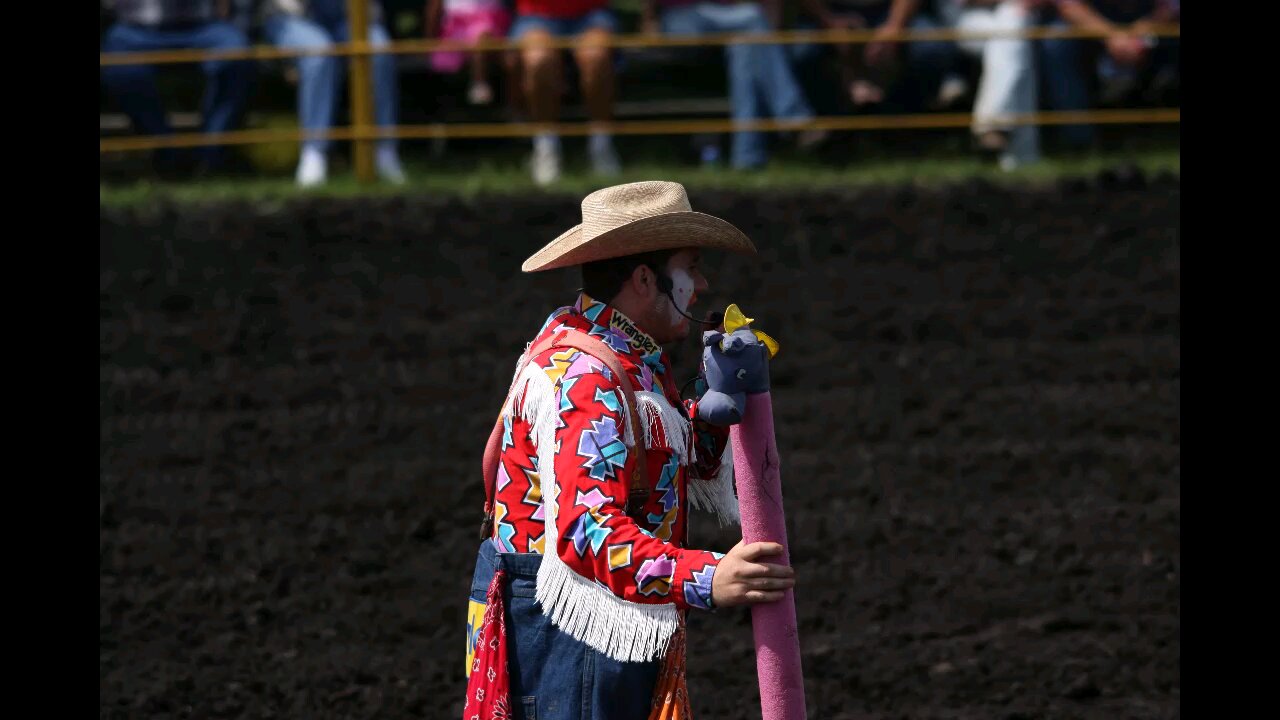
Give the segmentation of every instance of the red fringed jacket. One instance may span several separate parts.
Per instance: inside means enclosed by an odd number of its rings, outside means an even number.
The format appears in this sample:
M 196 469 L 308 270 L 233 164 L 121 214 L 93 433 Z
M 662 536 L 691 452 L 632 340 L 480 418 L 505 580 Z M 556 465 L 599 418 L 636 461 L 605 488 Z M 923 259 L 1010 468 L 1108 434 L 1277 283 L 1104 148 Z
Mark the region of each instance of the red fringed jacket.
M 493 541 L 501 552 L 536 552 L 544 555 L 537 583 L 537 597 L 557 626 L 600 651 L 626 662 L 659 658 L 677 624 L 676 613 L 691 608 L 712 610 L 711 583 L 722 554 L 685 547 L 689 503 L 718 513 L 722 521 L 737 521 L 727 430 L 696 421 L 696 401 L 682 402 L 669 360 L 660 346 L 622 313 L 582 293 L 575 305 L 554 311 L 533 342 L 568 326 L 596 337 L 616 353 L 634 388 L 641 428 L 632 428 L 619 384 L 604 363 L 577 349 L 548 350 L 518 369 L 511 401 L 504 409 L 504 428 L 496 487 Z M 636 452 L 646 452 L 649 495 L 637 521 L 625 513 Z

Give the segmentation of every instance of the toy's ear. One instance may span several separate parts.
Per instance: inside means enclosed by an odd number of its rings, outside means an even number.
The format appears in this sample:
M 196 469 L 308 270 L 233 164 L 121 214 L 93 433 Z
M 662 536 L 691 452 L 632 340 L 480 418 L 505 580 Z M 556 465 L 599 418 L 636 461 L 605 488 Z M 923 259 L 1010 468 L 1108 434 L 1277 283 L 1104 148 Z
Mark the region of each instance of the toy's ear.
M 703 341 L 704 347 L 708 347 L 719 343 L 724 336 L 723 333 L 713 331 L 704 332 Z
M 724 318 L 724 327 L 726 332 L 731 333 L 740 328 L 748 325 L 754 320 L 745 316 L 741 311 L 736 304 L 731 304 L 727 309 Z
M 765 345 L 768 350 L 770 359 L 771 359 L 776 355 L 779 350 L 779 345 L 776 340 L 763 331 L 753 329 L 752 331 L 757 338 Z

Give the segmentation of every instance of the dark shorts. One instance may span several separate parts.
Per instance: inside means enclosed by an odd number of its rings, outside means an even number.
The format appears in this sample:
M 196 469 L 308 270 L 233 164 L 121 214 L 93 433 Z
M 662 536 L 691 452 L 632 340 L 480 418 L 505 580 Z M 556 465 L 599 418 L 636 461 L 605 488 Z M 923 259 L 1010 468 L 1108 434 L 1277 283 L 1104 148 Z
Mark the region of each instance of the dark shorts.
M 500 565 L 506 572 L 506 586 L 503 591 L 506 614 L 511 699 L 516 720 L 644 720 L 648 717 L 661 662 L 636 663 L 613 660 L 559 630 L 543 612 L 535 597 L 536 575 L 543 556 L 536 553 L 499 553 L 490 540 L 481 543 L 471 584 L 470 599 L 483 604 L 493 575 Z
M 556 18 L 533 15 L 522 15 L 517 17 L 509 32 L 510 39 L 517 40 L 532 30 L 543 30 L 554 37 L 572 37 L 593 29 L 601 29 L 616 33 L 618 23 L 608 8 L 599 8 L 576 18 Z

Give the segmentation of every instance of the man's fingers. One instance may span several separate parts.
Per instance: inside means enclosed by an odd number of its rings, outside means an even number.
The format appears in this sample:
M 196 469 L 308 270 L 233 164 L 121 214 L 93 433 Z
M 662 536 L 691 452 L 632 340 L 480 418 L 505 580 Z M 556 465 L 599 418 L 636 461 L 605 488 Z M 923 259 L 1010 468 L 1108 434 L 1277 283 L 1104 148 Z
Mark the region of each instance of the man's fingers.
M 762 557 L 778 555 L 784 551 L 782 545 L 774 542 L 762 541 L 747 545 L 743 550 L 742 558 L 746 560 L 753 561 L 757 560 Z
M 793 588 L 795 584 L 795 580 L 788 578 L 760 578 L 746 581 L 744 584 L 751 590 L 785 590 Z
M 767 576 L 778 578 L 795 578 L 795 570 L 791 566 L 769 563 L 762 563 L 767 570 Z
M 770 563 L 744 563 L 740 568 L 738 575 L 745 578 L 761 578 L 765 577 L 786 578 L 795 577 L 794 569 L 789 566 Z
M 746 593 L 745 597 L 748 602 L 752 603 L 775 602 L 783 599 L 783 592 L 779 591 L 771 591 L 751 590 Z

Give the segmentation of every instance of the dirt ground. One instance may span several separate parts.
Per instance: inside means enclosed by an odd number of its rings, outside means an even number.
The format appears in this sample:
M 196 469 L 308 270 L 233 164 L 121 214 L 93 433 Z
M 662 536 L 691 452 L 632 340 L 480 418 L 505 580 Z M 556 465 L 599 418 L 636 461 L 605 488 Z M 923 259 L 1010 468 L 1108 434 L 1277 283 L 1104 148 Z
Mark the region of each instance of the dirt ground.
M 758 260 L 710 256 L 712 287 L 700 310 L 737 302 L 783 345 L 773 368 L 775 409 L 810 718 L 1172 718 L 1180 716 L 1180 185 L 1178 179 L 1110 172 L 1039 188 L 1010 189 L 976 182 L 935 190 L 900 188 L 820 193 L 692 193 L 693 206 L 738 223 L 762 248 Z M 481 504 L 479 457 L 518 354 L 549 311 L 572 300 L 578 280 L 571 271 L 520 277 L 522 258 L 577 221 L 577 198 L 515 197 L 470 201 L 434 199 L 156 205 L 101 210 L 100 717 L 456 718 L 461 709 L 464 610 Z M 748 611 L 691 617 L 688 682 L 698 718 L 760 717 Z M 724 551 L 737 539 L 708 515 L 694 514 L 693 545 Z M 674 354 L 679 378 L 692 375 L 697 349 L 692 340 Z

